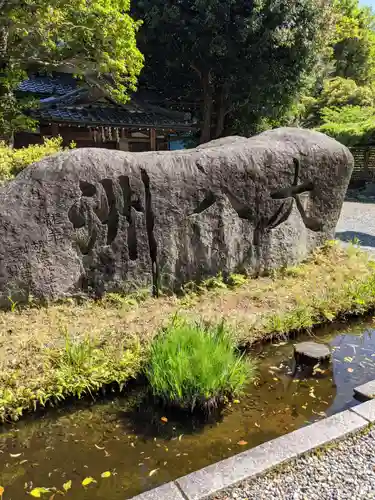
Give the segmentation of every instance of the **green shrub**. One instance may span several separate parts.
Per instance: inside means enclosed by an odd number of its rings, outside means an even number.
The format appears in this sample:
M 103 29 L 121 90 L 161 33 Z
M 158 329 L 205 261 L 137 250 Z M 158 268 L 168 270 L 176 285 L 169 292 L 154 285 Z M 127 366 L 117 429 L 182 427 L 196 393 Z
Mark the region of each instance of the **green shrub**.
M 323 123 L 317 130 L 334 138 L 349 147 L 368 143 L 373 141 L 375 136 L 375 107 L 348 106 L 350 105 L 339 108 L 322 108 L 321 115 Z
M 241 392 L 245 384 L 254 378 L 255 369 L 254 365 L 240 356 L 231 337 L 225 329 L 223 324 L 216 327 L 205 327 L 199 324 L 191 324 L 176 318 L 155 341 L 151 347 L 150 360 L 145 370 L 154 396 L 161 399 L 164 404 L 183 408 L 192 411 L 196 408 L 203 409 L 208 412 Z
M 64 140 L 60 137 L 49 138 L 44 138 L 44 143 L 41 145 L 31 145 L 27 147 L 16 149 L 7 146 L 4 142 L 0 142 L 0 181 L 4 181 L 12 179 L 16 175 L 25 168 L 33 163 L 58 152 L 63 151 L 62 144 Z M 69 148 L 75 147 L 76 146 L 72 143 Z

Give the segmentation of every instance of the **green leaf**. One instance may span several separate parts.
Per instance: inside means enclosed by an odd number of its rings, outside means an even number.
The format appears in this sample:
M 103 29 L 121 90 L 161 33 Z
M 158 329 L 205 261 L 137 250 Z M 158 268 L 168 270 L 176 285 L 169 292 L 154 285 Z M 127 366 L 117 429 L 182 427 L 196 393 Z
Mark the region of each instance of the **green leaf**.
M 63 484 L 63 488 L 66 492 L 70 490 L 72 485 L 72 481 L 71 480 L 67 481 L 67 482 Z
M 111 472 L 110 471 L 106 471 L 102 473 L 101 476 L 103 478 L 109 478 L 111 476 Z
M 35 498 L 40 498 L 42 494 L 47 493 L 49 493 L 50 490 L 46 488 L 42 487 L 36 487 L 38 488 L 34 488 L 29 494 L 31 494 L 29 495 Z
M 82 482 L 83 487 L 84 486 L 87 486 L 91 484 L 91 483 L 95 483 L 97 482 L 94 478 L 90 477 L 86 477 Z

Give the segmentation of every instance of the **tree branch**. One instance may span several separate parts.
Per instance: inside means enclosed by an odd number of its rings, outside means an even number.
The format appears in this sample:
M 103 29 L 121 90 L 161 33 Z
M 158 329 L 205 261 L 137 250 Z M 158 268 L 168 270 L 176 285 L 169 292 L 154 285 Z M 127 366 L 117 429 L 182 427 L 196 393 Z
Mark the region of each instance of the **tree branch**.
M 202 73 L 197 67 L 194 63 L 191 63 L 190 65 L 191 69 L 193 69 L 198 75 L 201 80 L 202 78 Z

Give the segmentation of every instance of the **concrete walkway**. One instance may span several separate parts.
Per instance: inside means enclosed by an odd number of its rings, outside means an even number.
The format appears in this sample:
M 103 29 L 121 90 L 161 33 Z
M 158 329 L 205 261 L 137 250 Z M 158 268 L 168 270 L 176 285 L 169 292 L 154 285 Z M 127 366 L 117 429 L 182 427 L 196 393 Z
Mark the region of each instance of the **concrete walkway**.
M 360 245 L 370 252 L 375 252 L 375 204 L 371 203 L 345 202 L 342 211 L 341 216 L 336 231 L 336 238 L 344 242 L 349 242 L 358 239 Z
M 301 457 L 278 470 L 271 471 L 263 476 L 251 481 L 243 483 L 240 487 L 236 487 L 225 493 L 212 497 L 218 500 L 232 500 L 236 499 L 259 500 L 366 500 L 375 499 L 375 429 L 364 435 L 356 435 L 336 444 L 319 453 Z

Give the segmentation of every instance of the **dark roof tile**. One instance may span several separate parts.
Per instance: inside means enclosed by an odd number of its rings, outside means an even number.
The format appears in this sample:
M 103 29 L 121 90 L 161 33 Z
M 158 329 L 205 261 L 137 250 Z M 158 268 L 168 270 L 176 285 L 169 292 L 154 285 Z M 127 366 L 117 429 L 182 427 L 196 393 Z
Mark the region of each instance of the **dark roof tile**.
M 43 94 L 48 95 L 63 95 L 76 89 L 78 82 L 70 74 L 66 74 L 54 77 L 50 76 L 36 76 L 28 79 L 22 82 L 17 90 L 24 92 L 33 93 L 41 95 Z
M 31 112 L 34 117 L 42 121 L 66 122 L 73 124 L 80 124 L 88 126 L 112 126 L 116 127 L 139 126 L 143 126 L 173 128 L 178 128 L 185 129 L 190 127 L 191 123 L 186 122 L 178 123 L 171 118 L 162 114 L 130 111 L 124 107 L 100 105 L 95 104 L 87 106 L 62 108 L 50 107 L 42 107 Z

